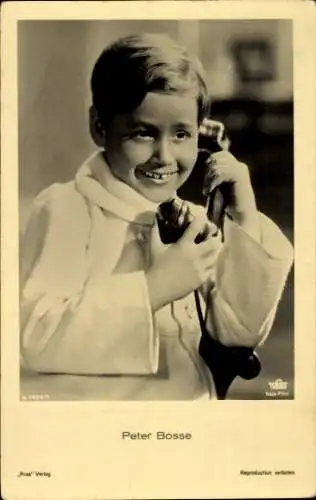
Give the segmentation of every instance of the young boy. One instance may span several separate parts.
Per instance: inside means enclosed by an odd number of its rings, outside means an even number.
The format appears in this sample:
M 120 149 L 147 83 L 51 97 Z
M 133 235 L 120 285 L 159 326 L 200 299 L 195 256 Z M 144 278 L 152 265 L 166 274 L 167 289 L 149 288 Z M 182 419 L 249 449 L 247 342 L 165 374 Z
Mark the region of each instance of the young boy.
M 201 64 L 166 36 L 145 34 L 122 38 L 104 50 L 96 63 L 91 80 L 93 104 L 90 111 L 91 134 L 99 150 L 81 166 L 73 182 L 50 186 L 37 197 L 24 238 L 22 257 L 21 351 L 24 363 L 37 372 L 104 375 L 104 399 L 128 400 L 188 400 L 216 396 L 211 375 L 198 353 L 201 332 L 196 312 L 193 292 L 198 289 L 207 304 L 206 323 L 210 335 L 227 345 L 256 347 L 269 333 L 292 260 L 292 247 L 274 223 L 257 211 L 247 167 L 228 152 L 215 152 L 208 167 L 204 189 L 206 194 L 224 182 L 229 188 L 223 238 L 210 232 L 205 241 L 196 245 L 194 240 L 207 220 L 201 207 L 191 207 L 195 217 L 177 244 L 162 245 L 156 221 L 158 204 L 175 196 L 177 190 L 189 176 L 197 160 L 197 143 L 199 128 L 207 112 L 208 95 Z

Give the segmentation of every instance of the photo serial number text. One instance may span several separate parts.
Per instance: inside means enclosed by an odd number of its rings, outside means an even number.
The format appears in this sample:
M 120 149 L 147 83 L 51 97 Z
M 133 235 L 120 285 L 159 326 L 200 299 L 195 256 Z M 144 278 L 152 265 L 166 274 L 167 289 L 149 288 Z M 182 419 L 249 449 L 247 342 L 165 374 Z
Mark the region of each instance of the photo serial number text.
M 152 433 L 132 432 L 126 431 L 122 431 L 121 436 L 122 440 L 130 441 L 149 440 L 163 440 L 167 441 L 180 440 L 188 440 L 192 439 L 192 433 L 175 433 L 171 432 L 159 431 Z

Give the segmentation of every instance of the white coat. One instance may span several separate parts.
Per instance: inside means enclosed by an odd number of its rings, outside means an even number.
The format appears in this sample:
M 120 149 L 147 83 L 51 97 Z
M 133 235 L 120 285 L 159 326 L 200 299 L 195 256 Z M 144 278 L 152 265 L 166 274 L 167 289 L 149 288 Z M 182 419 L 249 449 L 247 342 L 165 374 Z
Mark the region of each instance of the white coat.
M 198 354 L 200 331 L 193 294 L 168 305 L 153 315 L 150 307 L 145 273 L 147 262 L 147 245 L 155 216 L 155 206 L 112 175 L 98 151 L 82 165 L 73 181 L 62 184 L 55 184 L 43 191 L 36 199 L 23 239 L 21 253 L 21 356 L 25 365 L 38 372 L 106 376 L 104 399 L 121 400 L 186 400 L 215 396 L 212 380 L 208 369 Z M 293 258 L 291 245 L 276 225 L 260 213 L 261 243 L 257 242 L 230 219 L 226 220 L 224 230 L 225 240 L 209 280 L 203 287 L 203 293 L 211 297 L 213 316 L 208 315 L 207 322 L 211 334 L 225 344 L 255 346 L 264 340 L 269 333 Z M 102 184 L 95 179 L 102 173 Z

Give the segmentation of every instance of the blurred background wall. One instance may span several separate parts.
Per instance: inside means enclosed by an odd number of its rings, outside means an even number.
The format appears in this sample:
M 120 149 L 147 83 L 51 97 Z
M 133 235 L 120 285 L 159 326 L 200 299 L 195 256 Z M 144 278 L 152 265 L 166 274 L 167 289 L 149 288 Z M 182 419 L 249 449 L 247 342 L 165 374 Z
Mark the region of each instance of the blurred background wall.
M 259 208 L 279 224 L 293 242 L 293 104 L 292 27 L 290 20 L 195 21 L 144 20 L 140 21 L 19 21 L 18 36 L 19 134 L 19 160 L 20 228 L 24 228 L 34 195 L 53 182 L 70 180 L 81 163 L 94 149 L 88 130 L 88 111 L 90 104 L 89 79 L 94 62 L 105 45 L 120 36 L 133 32 L 165 32 L 178 39 L 199 56 L 204 64 L 212 102 L 212 117 L 224 121 L 232 143 L 232 152 L 250 168 Z M 249 383 L 237 380 L 231 391 L 231 398 L 267 399 L 268 383 L 280 377 L 288 383 L 287 397 L 293 397 L 294 357 L 293 318 L 293 273 L 291 273 L 271 335 L 260 351 L 263 367 L 261 377 Z M 200 179 L 198 171 L 182 191 L 188 198 L 200 202 Z

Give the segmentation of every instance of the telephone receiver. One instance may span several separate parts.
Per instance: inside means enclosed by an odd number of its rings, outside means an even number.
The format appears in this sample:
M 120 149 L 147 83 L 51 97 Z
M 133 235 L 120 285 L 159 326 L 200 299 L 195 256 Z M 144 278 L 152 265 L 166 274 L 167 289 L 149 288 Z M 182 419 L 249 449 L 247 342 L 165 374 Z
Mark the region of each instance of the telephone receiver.
M 161 239 L 163 243 L 168 244 L 176 242 L 182 235 L 192 220 L 192 216 L 187 202 L 178 198 L 174 198 L 159 205 L 157 215 L 158 225 Z M 200 127 L 198 139 L 198 156 L 195 168 L 200 168 L 204 169 L 208 168 L 207 163 L 213 153 L 229 149 L 230 143 L 223 123 L 221 122 L 209 119 L 204 119 Z M 225 195 L 225 184 L 213 190 L 206 198 L 206 210 L 208 219 L 219 229 L 222 229 L 226 204 Z M 194 242 L 199 243 L 205 239 L 209 233 L 210 228 L 206 225 L 196 238 Z
M 201 337 L 199 345 L 199 353 L 212 374 L 218 399 L 226 399 L 229 388 L 237 376 L 247 380 L 257 377 L 261 370 L 260 360 L 252 348 L 242 346 L 234 347 L 225 346 L 213 338 L 207 330 L 200 302 L 199 293 L 196 289 L 194 293 L 197 312 L 201 330 Z M 159 205 L 157 215 L 157 221 L 161 239 L 163 243 L 174 243 L 180 238 L 192 220 L 188 202 L 175 198 Z M 227 136 L 224 125 L 217 121 L 206 119 L 201 124 L 198 140 L 198 150 L 199 150 L 196 168 L 207 168 L 207 163 L 211 155 L 219 151 L 229 150 L 230 142 Z M 226 204 L 225 195 L 225 183 L 211 192 L 206 198 L 206 209 L 209 220 L 215 224 L 217 228 L 222 229 Z M 209 226 L 205 227 L 195 238 L 195 243 L 199 243 L 209 236 Z

